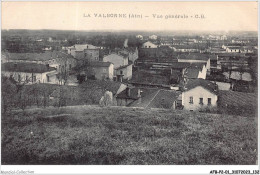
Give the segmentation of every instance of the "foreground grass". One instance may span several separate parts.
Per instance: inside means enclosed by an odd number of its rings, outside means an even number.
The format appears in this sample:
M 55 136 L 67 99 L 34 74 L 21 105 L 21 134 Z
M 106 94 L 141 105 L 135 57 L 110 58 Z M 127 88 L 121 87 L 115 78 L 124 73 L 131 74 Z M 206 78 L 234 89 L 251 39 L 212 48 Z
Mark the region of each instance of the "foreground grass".
M 2 164 L 116 164 L 204 164 L 256 164 L 257 156 L 257 123 L 255 117 L 247 116 L 234 116 L 180 111 L 121 108 L 113 107 L 109 108 L 87 107 L 72 107 L 70 108 L 57 108 L 30 110 L 23 112 L 14 112 L 2 116 L 2 155 Z

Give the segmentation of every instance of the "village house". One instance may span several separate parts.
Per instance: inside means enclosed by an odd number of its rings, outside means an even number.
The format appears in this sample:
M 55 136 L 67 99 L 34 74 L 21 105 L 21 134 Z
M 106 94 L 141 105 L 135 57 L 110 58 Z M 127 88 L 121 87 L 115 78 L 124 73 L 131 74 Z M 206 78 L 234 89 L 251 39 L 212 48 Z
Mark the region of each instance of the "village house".
M 184 73 L 184 78 L 187 79 L 195 79 L 197 78 L 206 79 L 207 71 L 205 64 L 206 63 L 194 63 L 192 64 L 186 68 L 186 69 Z
M 234 43 L 239 44 L 237 43 L 242 44 L 246 44 L 250 43 L 250 40 L 246 39 L 233 39 L 232 38 L 231 43 Z
M 155 35 L 151 35 L 150 37 L 149 35 L 149 39 L 156 40 L 157 40 L 157 36 Z
M 171 46 L 172 49 L 176 52 L 199 52 L 200 51 L 196 46 L 192 45 L 177 45 L 175 46 Z
M 217 69 L 220 70 L 224 68 L 235 69 L 236 69 L 243 66 L 244 68 L 248 67 L 248 60 L 244 53 L 220 53 L 216 55 L 218 55 L 217 64 Z
M 152 43 L 153 42 L 148 41 L 144 43 L 143 42 L 142 48 L 157 48 L 158 46 L 157 45 Z
M 67 48 L 68 54 L 72 55 L 74 58 L 78 59 L 80 63 L 83 63 L 91 61 L 98 61 L 99 59 L 99 52 L 100 48 L 89 44 L 74 44 L 76 45 Z
M 129 61 L 129 59 L 128 55 L 124 54 L 111 53 L 111 54 L 104 56 L 103 61 L 104 62 L 110 62 L 114 64 L 114 75 L 115 79 L 121 81 L 126 79 L 128 80 L 132 78 L 132 62 Z
M 213 54 L 222 53 L 226 53 L 226 50 L 221 47 L 217 46 L 213 47 L 211 47 L 206 50 L 206 52 Z
M 241 53 L 240 46 L 230 46 L 226 47 L 226 52 L 231 53 L 236 52 L 237 53 Z
M 139 38 L 137 39 L 143 40 L 143 36 L 141 35 L 137 35 L 136 38 Z
M 80 74 L 83 75 L 83 74 L 89 77 L 99 80 L 103 80 L 107 79 L 109 80 L 113 80 L 114 74 L 114 67 L 113 63 L 109 62 L 105 62 L 98 61 L 94 62 L 89 62 L 88 64 L 84 65 L 84 67 L 80 70 Z
M 207 54 L 193 53 L 189 53 L 191 54 L 184 54 L 178 55 L 177 60 L 178 58 L 178 62 L 194 63 L 206 63 L 206 66 L 207 72 L 210 72 L 210 61 L 211 55 Z
M 57 71 L 59 72 L 66 71 L 64 70 L 68 71 L 72 70 L 77 64 L 77 59 L 74 58 L 66 53 L 58 51 L 46 51 L 43 53 L 4 53 L 6 57 L 6 62 L 32 63 L 43 64 L 56 68 Z
M 218 94 L 218 90 L 217 85 L 209 81 L 202 79 L 189 79 L 183 87 L 182 100 L 183 109 L 192 111 L 205 109 L 206 108 L 210 108 L 217 107 Z
M 129 61 L 131 61 L 133 64 L 138 58 L 138 49 L 136 48 L 127 47 L 127 48 L 116 50 L 114 51 L 117 53 L 125 55 L 128 55 Z
M 2 71 L 2 76 L 4 76 L 12 78 L 16 81 L 20 83 L 30 84 L 39 83 L 43 83 L 58 84 L 57 73 L 56 69 L 47 65 L 39 64 L 35 63 L 31 63 L 17 62 L 19 63 L 12 62 L 8 62 L 3 64 L 2 63 L 2 68 L 1 73 Z
M 150 88 L 130 87 L 128 86 L 127 88 L 116 96 L 117 102 L 117 106 L 139 107 L 146 108 L 161 108 L 172 109 L 176 109 L 181 107 L 181 92 L 179 91 L 162 89 L 154 88 Z

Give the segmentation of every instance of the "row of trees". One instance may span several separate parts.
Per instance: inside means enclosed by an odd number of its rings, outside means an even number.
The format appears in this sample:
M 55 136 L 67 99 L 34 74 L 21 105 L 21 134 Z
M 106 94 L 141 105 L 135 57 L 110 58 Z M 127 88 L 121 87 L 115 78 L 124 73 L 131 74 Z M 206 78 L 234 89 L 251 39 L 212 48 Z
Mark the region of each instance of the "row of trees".
M 2 76 L 2 90 L 2 112 L 5 113 L 13 109 L 21 109 L 23 110 L 30 106 L 37 107 L 42 107 L 44 108 L 49 106 L 60 107 L 70 105 L 98 104 L 102 104 L 102 106 L 106 106 L 111 103 L 112 93 L 109 93 L 109 96 L 104 93 L 110 90 L 116 90 L 115 83 L 110 81 L 88 80 L 88 82 L 83 83 L 76 87 L 60 85 L 41 84 L 37 84 L 27 85 L 26 83 L 16 82 L 14 79 Z M 102 97 L 103 95 L 103 100 L 99 101 Z

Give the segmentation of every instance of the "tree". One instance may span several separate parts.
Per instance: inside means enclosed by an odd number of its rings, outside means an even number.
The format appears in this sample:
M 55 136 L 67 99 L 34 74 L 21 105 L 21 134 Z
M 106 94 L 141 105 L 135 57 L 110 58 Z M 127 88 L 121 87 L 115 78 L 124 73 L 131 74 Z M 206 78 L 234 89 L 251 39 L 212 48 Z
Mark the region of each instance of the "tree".
M 108 91 L 106 91 L 104 95 L 105 96 L 102 96 L 99 102 L 100 106 L 111 106 L 113 103 L 113 96 L 112 92 Z
M 1 94 L 2 100 L 2 111 L 5 113 L 10 109 L 14 107 L 16 101 L 15 98 L 17 90 L 16 84 L 14 84 L 14 82 L 8 78 L 6 77 L 2 77 L 2 85 L 1 89 L 2 88 L 1 92 L 3 93 Z

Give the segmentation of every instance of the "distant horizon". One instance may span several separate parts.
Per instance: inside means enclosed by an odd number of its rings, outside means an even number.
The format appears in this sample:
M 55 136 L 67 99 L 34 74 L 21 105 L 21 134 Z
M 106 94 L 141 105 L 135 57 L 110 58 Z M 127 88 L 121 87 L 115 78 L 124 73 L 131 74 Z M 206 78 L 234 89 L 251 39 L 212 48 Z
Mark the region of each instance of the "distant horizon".
M 241 33 L 245 32 L 258 34 L 258 30 L 232 30 L 228 31 L 222 30 L 213 30 L 215 31 L 209 30 L 187 30 L 189 29 L 183 30 L 144 30 L 140 30 L 116 29 L 98 29 L 80 30 L 62 29 L 34 29 L 19 28 L 15 29 L 1 29 L 1 31 L 16 31 L 14 30 L 21 31 L 53 31 L 72 32 L 127 32 L 138 33 L 136 32 L 145 33 L 143 32 L 152 33 L 157 33 L 161 32 L 168 33 L 172 32 L 183 33 L 221 33 L 225 34 L 232 33 Z

